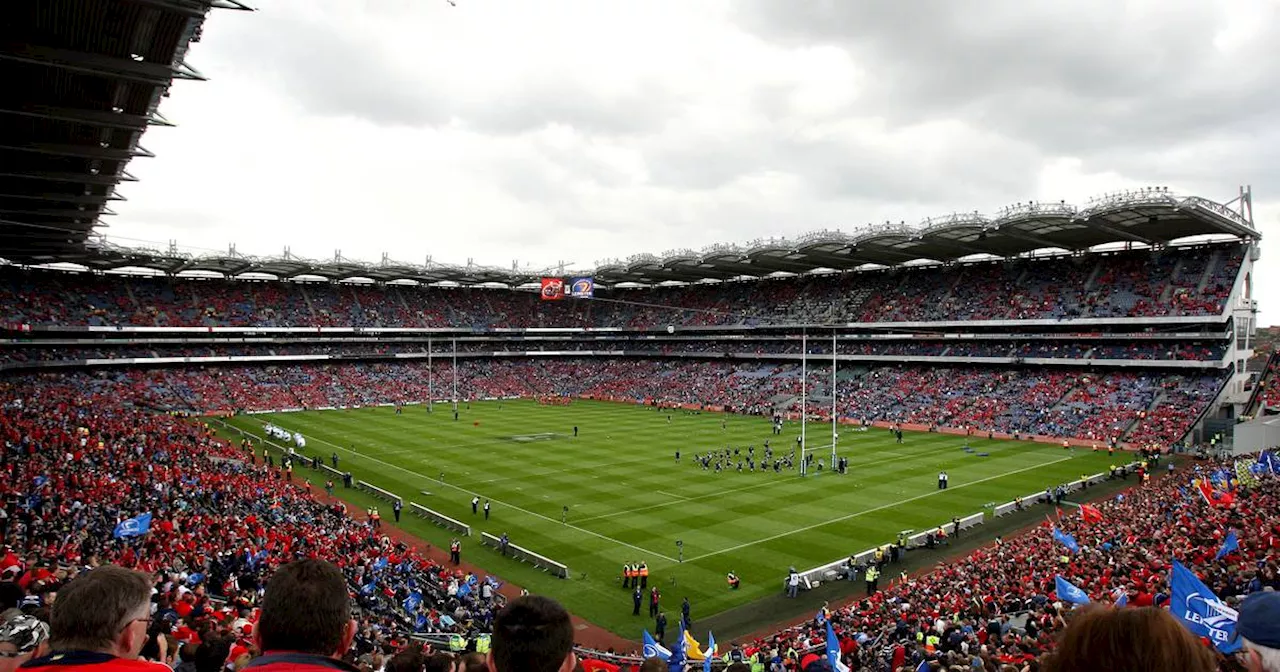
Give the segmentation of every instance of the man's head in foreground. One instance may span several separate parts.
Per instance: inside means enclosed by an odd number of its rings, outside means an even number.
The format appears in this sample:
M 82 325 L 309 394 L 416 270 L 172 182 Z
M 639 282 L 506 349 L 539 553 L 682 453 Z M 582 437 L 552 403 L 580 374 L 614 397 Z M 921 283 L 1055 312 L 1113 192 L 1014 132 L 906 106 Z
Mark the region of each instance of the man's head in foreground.
M 357 627 L 351 615 L 351 607 L 345 579 L 338 568 L 323 560 L 305 559 L 282 566 L 271 577 L 265 590 L 255 636 L 258 646 L 263 653 L 280 652 L 294 652 L 341 658 L 351 646 Z
M 513 601 L 500 611 L 494 621 L 492 647 L 489 657 L 490 669 L 494 672 L 569 672 L 575 668 L 577 661 L 573 651 L 573 629 L 568 612 L 553 600 L 540 596 L 524 596 Z
M 50 648 L 55 652 L 82 651 L 107 654 L 126 659 L 136 659 L 147 639 L 151 610 L 152 576 L 113 565 L 104 565 L 74 579 L 62 589 L 52 607 L 50 619 Z

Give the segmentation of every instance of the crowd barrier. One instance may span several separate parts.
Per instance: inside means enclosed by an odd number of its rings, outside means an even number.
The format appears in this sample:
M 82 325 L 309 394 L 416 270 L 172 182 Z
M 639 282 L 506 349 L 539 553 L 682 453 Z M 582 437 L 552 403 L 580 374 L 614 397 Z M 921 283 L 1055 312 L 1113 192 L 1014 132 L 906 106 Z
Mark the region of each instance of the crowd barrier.
M 411 513 L 434 523 L 439 526 L 456 531 L 463 536 L 471 536 L 471 530 L 470 526 L 446 515 L 433 510 L 416 503 L 410 501 L 409 508 Z
M 1045 495 L 1045 491 L 1041 490 L 1014 500 L 995 506 L 991 514 L 996 517 L 1002 517 L 1018 510 L 1019 500 L 1023 508 L 1039 503 Z M 1083 489 L 1086 484 L 1092 486 L 1103 482 L 1109 477 L 1109 473 L 1099 473 L 1067 483 L 1064 488 L 1068 494 Z M 1131 471 L 1138 465 L 1137 461 L 1122 466 L 1127 470 Z
M 399 502 L 403 500 L 397 495 L 364 481 L 356 480 L 355 484 L 358 489 L 368 492 L 377 498 L 392 502 Z
M 810 589 L 824 581 L 836 580 L 848 565 L 850 558 L 846 557 L 799 573 L 802 588 Z M 906 539 L 906 548 L 915 548 L 925 545 L 928 535 L 939 529 L 945 530 L 948 535 L 955 535 L 956 523 L 949 522 L 930 528 L 922 532 L 910 535 Z M 959 529 L 964 530 L 983 524 L 985 520 L 985 514 L 980 512 L 959 519 Z M 852 555 L 855 566 L 865 566 L 871 563 L 879 546 Z
M 508 555 L 523 562 L 527 562 L 560 578 L 569 578 L 569 569 L 566 565 L 553 561 L 546 557 L 513 544 L 508 543 L 506 547 Z M 493 535 L 481 532 L 481 544 L 501 548 L 501 540 Z

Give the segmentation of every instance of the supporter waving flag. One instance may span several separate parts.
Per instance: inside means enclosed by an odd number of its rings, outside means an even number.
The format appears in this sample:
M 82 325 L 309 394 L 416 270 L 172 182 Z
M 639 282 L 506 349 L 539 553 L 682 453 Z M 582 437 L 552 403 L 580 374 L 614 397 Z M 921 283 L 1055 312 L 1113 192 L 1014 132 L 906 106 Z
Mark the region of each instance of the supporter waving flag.
M 709 630 L 708 637 L 708 646 L 703 663 L 703 672 L 711 672 L 712 662 L 716 655 L 716 643 L 712 632 Z
M 1072 535 L 1061 532 L 1055 525 L 1052 535 L 1054 540 L 1060 542 L 1069 550 L 1073 553 L 1079 553 L 1080 551 L 1079 545 Z
M 1086 522 L 1102 522 L 1103 518 L 1101 511 L 1094 506 L 1089 504 L 1082 504 L 1080 507 L 1081 517 Z
M 1280 460 L 1271 450 L 1266 450 L 1261 453 L 1258 459 L 1258 464 L 1264 467 L 1265 471 L 1273 475 L 1280 474 Z
M 1221 547 L 1217 552 L 1215 556 L 1215 560 L 1220 560 L 1227 555 L 1231 553 L 1239 550 L 1239 545 L 1237 536 L 1235 530 L 1230 530 Z
M 118 523 L 114 530 L 113 536 L 118 539 L 140 536 L 147 534 L 150 530 L 152 521 L 152 514 L 148 512 L 135 517 L 123 520 Z
M 1060 575 L 1055 576 L 1055 591 L 1060 600 L 1077 604 L 1090 604 L 1090 599 L 1086 593 L 1082 589 L 1066 580 Z
M 650 658 L 654 657 L 667 662 L 672 656 L 672 651 L 663 646 L 655 640 L 646 629 L 643 634 L 643 657 Z
M 667 661 L 670 672 L 683 672 L 685 666 L 688 660 L 686 652 L 686 641 L 687 633 L 684 628 L 682 620 L 682 625 L 679 636 L 676 641 L 675 648 L 670 651 Z
M 683 654 L 689 660 L 700 661 L 704 660 L 706 656 L 701 649 L 701 645 L 693 637 L 687 630 L 682 630 L 683 650 Z
M 836 672 L 848 672 L 849 668 L 840 661 L 840 643 L 834 632 L 831 622 L 827 619 L 826 624 L 826 654 L 832 669 Z

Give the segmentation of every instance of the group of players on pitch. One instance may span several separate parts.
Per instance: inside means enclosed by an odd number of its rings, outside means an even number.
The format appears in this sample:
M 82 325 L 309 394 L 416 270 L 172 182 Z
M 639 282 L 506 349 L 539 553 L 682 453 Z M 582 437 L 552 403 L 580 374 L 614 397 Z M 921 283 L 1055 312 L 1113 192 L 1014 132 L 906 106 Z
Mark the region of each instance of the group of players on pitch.
M 754 446 L 747 446 L 745 454 L 741 448 L 733 447 L 694 454 L 692 463 L 695 467 L 700 466 L 703 470 L 719 472 L 735 470 L 739 473 L 754 472 L 766 473 L 771 470 L 775 473 L 780 473 L 784 470 L 794 470 L 797 465 L 797 448 L 793 448 L 789 454 L 775 458 L 773 451 L 767 439 L 760 460 L 757 464 Z M 825 459 L 810 453 L 804 457 L 809 470 L 821 471 L 828 466 Z M 836 458 L 834 466 L 839 473 L 846 473 L 848 464 L 847 458 Z M 681 460 L 681 451 L 675 450 L 675 459 L 678 464 Z

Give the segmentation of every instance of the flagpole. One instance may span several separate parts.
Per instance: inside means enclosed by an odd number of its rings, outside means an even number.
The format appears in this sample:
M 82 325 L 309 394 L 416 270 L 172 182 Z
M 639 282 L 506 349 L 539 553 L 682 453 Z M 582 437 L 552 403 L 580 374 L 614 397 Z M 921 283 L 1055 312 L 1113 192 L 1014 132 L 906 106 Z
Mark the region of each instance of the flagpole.
M 832 435 L 831 457 L 830 466 L 831 470 L 835 470 L 837 455 L 837 402 L 836 397 L 837 375 L 837 338 L 835 330 L 833 330 L 832 337 L 832 354 L 831 393 L 832 410 L 831 411 Z
M 807 443 L 806 444 L 807 408 L 807 332 L 802 329 L 802 384 L 801 407 L 801 419 L 800 474 L 805 476 L 807 473 L 805 458 Z

